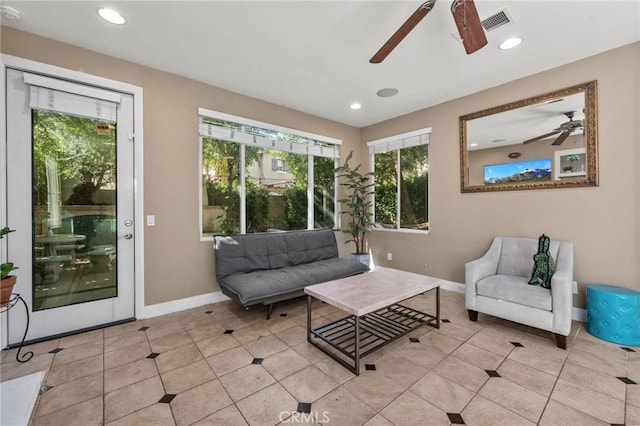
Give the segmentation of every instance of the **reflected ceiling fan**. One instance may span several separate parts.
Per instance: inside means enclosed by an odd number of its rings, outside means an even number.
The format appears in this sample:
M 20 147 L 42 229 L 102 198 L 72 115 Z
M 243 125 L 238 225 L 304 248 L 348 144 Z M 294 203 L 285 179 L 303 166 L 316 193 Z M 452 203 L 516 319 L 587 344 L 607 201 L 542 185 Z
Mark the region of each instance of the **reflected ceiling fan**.
M 572 133 L 579 129 L 584 129 L 584 120 L 573 120 L 575 112 L 574 111 L 570 111 L 563 114 L 570 120 L 567 122 L 563 123 L 557 128 L 550 132 L 528 140 L 524 141 L 523 144 L 527 144 L 548 138 L 554 135 L 559 134 L 559 136 L 553 141 L 551 145 L 561 145 L 570 135 Z
M 465 49 L 467 54 L 471 54 L 483 47 L 487 44 L 487 40 L 473 0 L 454 0 L 451 6 L 452 13 Z M 370 60 L 370 63 L 381 63 L 391 52 L 409 33 L 433 8 L 437 0 L 428 0 L 421 5 L 404 23 L 377 52 Z

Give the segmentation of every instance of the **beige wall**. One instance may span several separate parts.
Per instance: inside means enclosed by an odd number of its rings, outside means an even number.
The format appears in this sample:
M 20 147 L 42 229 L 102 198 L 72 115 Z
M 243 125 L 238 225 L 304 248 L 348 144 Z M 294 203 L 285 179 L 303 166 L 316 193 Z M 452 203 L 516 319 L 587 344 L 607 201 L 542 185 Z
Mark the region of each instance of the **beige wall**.
M 2 27 L 1 52 L 138 85 L 144 88 L 145 176 L 145 214 L 155 214 L 157 226 L 145 229 L 145 304 L 154 304 L 219 290 L 213 277 L 213 251 L 210 243 L 199 243 L 197 108 L 202 107 L 341 139 L 343 156 L 355 148 L 354 163 L 368 164 L 365 142 L 425 127 L 432 127 L 430 154 L 430 235 L 377 232 L 370 238 L 376 263 L 460 282 L 464 282 L 464 263 L 484 254 L 494 235 L 538 237 L 543 231 L 553 238 L 572 241 L 575 245 L 575 274 L 581 293 L 576 299 L 576 306 L 584 306 L 584 285 L 591 282 L 611 283 L 631 288 L 639 288 L 640 214 L 639 140 L 640 92 L 640 42 L 571 64 L 362 129 L 350 127 L 166 73 L 33 35 Z M 598 80 L 600 187 L 588 188 L 461 194 L 460 190 L 459 167 L 458 119 L 461 115 L 592 80 Z M 340 245 L 341 255 L 349 254 L 351 246 Z M 393 262 L 386 261 L 386 252 L 393 252 Z
M 575 301 L 576 306 L 584 306 L 584 286 L 589 283 L 608 283 L 636 289 L 640 288 L 639 264 L 640 180 L 639 176 L 640 58 L 640 42 L 586 59 L 362 129 L 363 142 L 430 126 L 433 130 L 430 149 L 430 235 L 421 235 L 378 232 L 371 239 L 376 264 L 397 267 L 464 283 L 464 263 L 483 255 L 495 235 L 537 237 L 544 232 L 555 239 L 572 241 L 575 246 L 575 277 L 580 287 L 580 294 Z M 458 116 L 585 82 L 598 80 L 598 124 L 600 187 L 461 194 L 460 190 L 458 124 Z M 393 262 L 386 261 L 386 252 L 393 252 Z M 473 74 L 470 69 L 470 78 L 483 78 Z
M 145 227 L 145 303 L 149 305 L 207 293 L 219 290 L 214 277 L 212 243 L 199 241 L 198 204 L 198 143 L 197 110 L 201 107 L 344 140 L 342 151 L 345 155 L 352 149 L 357 149 L 360 139 L 360 130 L 269 103 L 237 94 L 181 77 L 5 27 L 1 27 L 1 53 L 12 55 L 137 85 L 144 89 L 144 213 L 156 215 L 156 227 Z

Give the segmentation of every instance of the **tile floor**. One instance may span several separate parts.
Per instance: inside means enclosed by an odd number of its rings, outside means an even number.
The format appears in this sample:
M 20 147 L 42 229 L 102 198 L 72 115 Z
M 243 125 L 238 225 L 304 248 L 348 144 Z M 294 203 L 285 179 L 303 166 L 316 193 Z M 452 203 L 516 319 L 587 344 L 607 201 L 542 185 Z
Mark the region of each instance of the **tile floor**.
M 265 320 L 265 309 L 244 310 L 226 302 L 32 345 L 35 357 L 24 365 L 15 362 L 15 350 L 3 351 L 0 373 L 3 381 L 41 370 L 46 370 L 45 390 L 38 399 L 31 425 L 274 425 L 278 424 L 359 425 L 608 425 L 640 425 L 640 348 L 626 348 L 594 338 L 587 333 L 583 324 L 575 322 L 566 351 L 556 348 L 549 334 L 482 315 L 475 324 L 467 319 L 463 294 L 442 291 L 443 324 L 439 331 L 425 326 L 364 358 L 362 373 L 357 377 L 306 342 L 306 303 L 304 299 L 277 305 L 271 320 Z M 318 324 L 341 316 L 341 312 L 317 301 L 314 305 L 314 322 Z M 433 294 L 413 298 L 406 304 L 429 311 L 434 307 Z

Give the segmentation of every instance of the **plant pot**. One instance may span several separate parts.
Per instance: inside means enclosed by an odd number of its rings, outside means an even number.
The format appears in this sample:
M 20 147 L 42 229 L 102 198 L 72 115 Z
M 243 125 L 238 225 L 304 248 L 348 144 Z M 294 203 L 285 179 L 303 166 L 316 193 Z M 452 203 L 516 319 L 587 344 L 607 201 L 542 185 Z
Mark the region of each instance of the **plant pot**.
M 9 275 L 0 281 L 0 305 L 8 302 L 11 297 L 12 292 L 17 280 L 17 276 Z
M 366 253 L 362 254 L 355 253 L 351 253 L 351 258 L 352 260 L 356 260 L 368 266 L 370 266 L 370 254 Z

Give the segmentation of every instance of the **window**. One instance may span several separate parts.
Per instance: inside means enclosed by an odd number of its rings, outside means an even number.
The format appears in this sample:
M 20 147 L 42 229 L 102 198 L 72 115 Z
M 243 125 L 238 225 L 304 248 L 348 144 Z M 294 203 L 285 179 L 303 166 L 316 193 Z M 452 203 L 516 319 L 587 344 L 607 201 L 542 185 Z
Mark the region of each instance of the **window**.
M 200 123 L 199 128 L 201 152 L 201 238 L 207 238 L 214 234 L 244 233 L 294 230 L 333 227 L 336 222 L 335 169 L 339 155 L 339 140 L 279 127 L 217 112 L 199 109 Z
M 272 171 L 281 172 L 287 172 L 289 171 L 289 167 L 287 163 L 285 162 L 280 158 L 272 158 L 271 162 L 272 164 Z
M 425 231 L 429 230 L 428 177 L 428 149 L 430 129 L 420 130 L 368 143 L 375 183 L 374 190 L 374 219 L 378 229 L 389 230 L 404 230 Z

